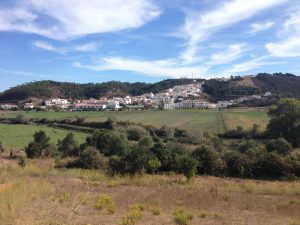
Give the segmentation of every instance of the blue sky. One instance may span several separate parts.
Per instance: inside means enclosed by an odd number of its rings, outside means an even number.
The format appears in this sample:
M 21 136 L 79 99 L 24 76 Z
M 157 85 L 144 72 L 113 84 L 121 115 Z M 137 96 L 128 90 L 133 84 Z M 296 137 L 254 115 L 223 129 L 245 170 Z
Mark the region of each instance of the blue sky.
M 259 72 L 288 72 L 300 75 L 300 0 L 137 0 L 5 0 L 0 0 L 0 91 L 25 82 L 47 79 L 61 81 L 69 81 L 83 83 L 109 81 L 109 80 L 154 82 L 170 77 L 200 77 L 205 78 L 255 74 Z

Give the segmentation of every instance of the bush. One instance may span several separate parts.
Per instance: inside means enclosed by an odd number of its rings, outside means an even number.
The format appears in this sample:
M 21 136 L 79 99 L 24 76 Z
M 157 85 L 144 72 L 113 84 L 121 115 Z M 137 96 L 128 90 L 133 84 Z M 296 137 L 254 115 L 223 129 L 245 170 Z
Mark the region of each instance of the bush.
M 123 174 L 125 171 L 125 165 L 124 160 L 123 162 L 120 156 L 111 156 L 108 161 L 108 171 L 110 175 Z
M 255 161 L 250 158 L 246 154 L 242 154 L 233 152 L 231 152 L 226 155 L 225 154 L 226 167 L 228 175 L 234 177 L 247 178 L 251 178 L 253 177 L 253 173 L 254 165 Z
M 249 150 L 256 147 L 256 145 L 254 141 L 252 140 L 247 140 L 243 142 L 242 142 L 239 147 L 239 151 L 242 153 L 244 153 Z
M 42 156 L 43 151 L 49 147 L 50 146 L 49 143 L 50 138 L 46 136 L 45 132 L 43 131 L 39 131 L 34 134 L 34 141 L 29 143 L 25 150 L 26 153 L 28 158 L 36 158 Z
M 105 209 L 108 213 L 112 214 L 114 213 L 116 208 L 116 204 L 112 197 L 113 196 L 102 194 L 104 195 L 100 195 L 96 203 L 95 204 L 95 208 L 100 210 Z
M 147 172 L 152 173 L 156 173 L 159 169 L 161 166 L 161 162 L 157 159 L 150 159 L 148 162 L 146 167 L 147 171 Z
M 182 173 L 186 176 L 187 180 L 190 180 L 195 174 L 197 170 L 197 167 L 199 163 L 198 161 L 190 156 L 186 155 L 187 156 L 179 156 L 176 161 L 177 163 L 178 172 Z
M 266 147 L 268 152 L 277 152 L 279 154 L 283 155 L 287 155 L 291 152 L 293 148 L 291 144 L 284 139 L 282 138 L 277 139 L 270 140 L 266 143 Z
M 185 212 L 186 211 L 182 208 L 179 208 L 175 210 L 173 214 L 174 218 L 174 222 L 178 225 L 189 225 L 193 218 L 193 215 L 189 213 Z
M 153 147 L 154 146 L 154 142 L 152 138 L 150 136 L 146 136 L 140 139 L 138 144 L 140 148 L 147 149 L 149 149 Z
M 195 158 L 199 163 L 197 167 L 197 170 L 199 174 L 216 175 L 218 175 L 223 166 L 223 163 L 217 152 L 213 150 L 210 146 L 204 145 L 200 146 L 202 147 L 196 149 L 192 154 L 193 158 Z
M 3 153 L 4 151 L 4 147 L 1 141 L 0 144 L 0 153 Z
M 253 172 L 254 178 L 263 179 L 277 179 L 290 178 L 292 175 L 290 166 L 286 163 L 282 157 L 277 154 L 272 152 L 273 153 L 268 153 L 264 154 L 259 157 L 254 165 L 254 166 Z
M 96 147 L 100 152 L 107 156 L 118 155 L 122 155 L 127 150 L 129 146 L 129 142 L 126 135 L 117 131 L 103 130 L 101 130 L 96 132 L 91 136 L 89 138 L 88 136 L 86 141 L 88 145 Z
M 24 115 L 20 114 L 16 116 L 15 121 L 16 124 L 24 124 L 28 123 L 28 121 L 25 117 Z
M 85 149 L 80 156 L 79 159 L 75 160 L 75 161 L 68 164 L 67 167 L 73 167 L 87 169 L 98 169 L 102 167 L 103 163 L 103 162 L 102 158 L 100 154 L 96 149 L 92 147 L 89 147 Z
M 268 134 L 273 138 L 280 138 L 282 137 L 292 144 L 296 147 L 300 146 L 300 134 L 299 136 L 300 130 L 300 100 L 298 99 L 286 98 L 288 99 L 281 99 L 276 106 L 272 107 L 269 112 L 270 120 L 267 128 L 268 130 Z
M 62 155 L 63 157 L 72 156 L 79 156 L 79 149 L 77 144 L 75 140 L 74 141 L 74 137 L 73 133 L 68 133 L 66 137 L 62 140 L 59 140 L 57 146 L 58 144 L 58 150 Z
M 128 140 L 139 141 L 142 137 L 147 135 L 147 131 L 142 127 L 138 126 L 131 126 L 127 128 L 126 133 L 127 131 L 127 136 Z

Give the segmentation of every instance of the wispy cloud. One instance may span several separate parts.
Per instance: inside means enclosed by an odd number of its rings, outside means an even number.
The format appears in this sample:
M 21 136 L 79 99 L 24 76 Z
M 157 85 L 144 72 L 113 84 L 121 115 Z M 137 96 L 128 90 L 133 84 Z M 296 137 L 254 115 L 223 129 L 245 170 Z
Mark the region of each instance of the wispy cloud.
M 185 50 L 180 57 L 188 62 L 192 62 L 193 61 L 198 50 L 199 43 L 204 41 L 208 39 L 211 35 L 224 28 L 246 19 L 250 18 L 263 10 L 276 6 L 283 3 L 288 0 L 267 0 L 263 1 L 259 0 L 234 0 L 230 1 L 227 1 L 219 7 L 213 10 L 206 12 L 191 10 L 186 11 L 186 17 L 184 26 L 179 30 L 182 36 L 187 39 L 187 45 Z
M 266 22 L 264 23 L 254 23 L 250 25 L 250 33 L 255 33 L 267 30 L 273 27 L 275 23 L 273 22 Z
M 274 64 L 274 62 L 270 61 L 268 61 L 268 58 L 264 56 L 262 57 L 261 57 L 250 60 L 237 64 L 233 65 L 232 68 L 229 69 L 223 72 L 226 74 L 239 74 L 239 73 L 252 71 L 263 66 L 268 65 Z
M 162 60 L 150 61 L 130 59 L 119 57 L 107 57 L 102 59 L 100 63 L 93 64 L 89 65 L 85 65 L 78 62 L 73 63 L 73 67 L 82 68 L 88 69 L 94 71 L 117 70 L 129 71 L 144 74 L 150 76 L 167 76 L 177 78 L 184 76 L 188 76 L 195 75 L 201 76 L 207 72 L 209 67 L 205 66 L 182 66 L 179 61 L 174 59 Z
M 224 51 L 212 54 L 211 59 L 208 63 L 210 65 L 226 64 L 236 60 L 240 58 L 247 49 L 245 44 L 233 44 L 228 47 L 228 49 L 224 50 Z
M 37 40 L 32 43 L 36 48 L 43 49 L 43 50 L 55 52 L 61 54 L 66 54 L 70 52 L 88 52 L 95 51 L 102 45 L 99 43 L 93 43 L 95 42 L 89 43 L 65 47 L 57 47 L 48 42 L 42 41 Z
M 289 19 L 284 23 L 283 27 L 283 31 L 280 32 L 285 34 L 283 36 L 278 42 L 272 42 L 268 43 L 265 45 L 266 49 L 270 52 L 271 55 L 279 57 L 300 57 L 300 10 L 298 10 L 298 11 L 291 15 Z
M 6 8 L 1 8 L 0 13 L 0 31 L 14 31 L 38 34 L 52 39 L 63 40 L 77 38 L 88 34 L 114 32 L 139 27 L 159 16 L 161 12 L 160 8 L 150 0 L 111 0 L 107 1 L 89 0 L 88 2 L 80 0 L 70 0 L 66 1 L 56 0 L 38 1 L 40 0 L 27 0 L 25 1 L 16 1 L 14 7 Z M 46 23 L 42 22 L 45 15 L 48 19 Z

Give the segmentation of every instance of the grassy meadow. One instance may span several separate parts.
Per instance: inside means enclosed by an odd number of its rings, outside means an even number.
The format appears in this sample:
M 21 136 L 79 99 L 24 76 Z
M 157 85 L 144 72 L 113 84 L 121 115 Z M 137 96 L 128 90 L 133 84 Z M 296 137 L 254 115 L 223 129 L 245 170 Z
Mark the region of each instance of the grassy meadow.
M 33 140 L 33 134 L 37 131 L 41 130 L 45 131 L 47 135 L 51 137 L 50 142 L 50 143 L 55 144 L 57 144 L 57 142 L 65 137 L 69 131 L 61 129 L 56 129 L 45 126 L 28 125 L 10 124 L 0 124 L 0 140 L 4 146 L 6 148 L 21 149 L 25 147 L 29 142 Z M 73 131 L 72 132 L 76 140 L 80 144 L 84 142 L 87 134 L 79 132 Z
M 195 225 L 203 224 L 214 225 L 224 224 L 237 225 L 263 225 L 267 224 L 278 225 L 300 225 L 300 182 L 278 182 L 231 179 L 208 177 L 196 177 L 191 183 L 185 183 L 184 178 L 178 175 L 147 175 L 132 177 L 108 177 L 100 171 L 74 169 L 64 170 L 54 169 L 52 160 L 27 160 L 26 165 L 23 169 L 17 165 L 17 161 L 8 160 L 3 155 L 0 160 L 0 225 L 57 225 L 68 224 L 84 225 L 88 224 L 95 225 L 180 225 L 184 224 Z M 188 221 L 188 223 L 180 223 L 180 221 Z
M 111 116 L 115 117 L 120 121 L 129 121 L 137 123 L 147 124 L 159 127 L 166 125 L 170 127 L 176 127 L 188 130 L 196 136 L 201 136 L 206 131 L 211 131 L 220 132 L 226 129 L 234 128 L 238 125 L 241 125 L 246 128 L 250 128 L 255 123 L 261 125 L 263 130 L 268 122 L 267 109 L 265 108 L 234 108 L 221 111 L 215 109 L 207 110 L 185 110 L 163 111 L 119 111 L 89 112 L 23 112 L 25 111 L 10 112 L 0 111 L 0 117 L 5 118 L 14 118 L 18 115 L 24 115 L 24 117 L 28 119 L 32 118 L 61 119 L 75 119 L 79 117 L 85 118 L 86 121 L 97 121 L 102 122 L 106 120 Z M 65 137 L 68 132 L 67 130 L 50 128 L 46 126 L 26 125 L 14 125 L 0 124 L 0 140 L 4 145 L 6 147 L 20 149 L 27 145 L 32 139 L 34 132 L 38 130 L 43 130 L 51 137 L 51 141 L 53 144 L 57 143 L 57 140 Z M 78 143 L 83 143 L 87 134 L 71 131 L 73 132 Z

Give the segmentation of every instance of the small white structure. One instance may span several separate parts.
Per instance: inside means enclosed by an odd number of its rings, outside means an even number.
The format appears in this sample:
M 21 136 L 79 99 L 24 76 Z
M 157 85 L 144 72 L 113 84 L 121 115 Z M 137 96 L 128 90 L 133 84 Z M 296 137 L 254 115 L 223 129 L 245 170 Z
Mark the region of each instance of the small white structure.
M 4 110 L 9 110 L 16 109 L 19 107 L 17 105 L 13 104 L 2 104 L 1 103 L 0 108 Z
M 24 107 L 22 107 L 26 110 L 30 110 L 35 108 L 33 107 L 35 107 L 33 103 L 25 103 Z
M 268 97 L 272 96 L 272 93 L 270 92 L 265 92 L 264 97 Z
M 109 101 L 107 107 L 107 108 L 115 110 L 117 110 L 121 108 L 121 106 L 120 106 L 118 101 Z

